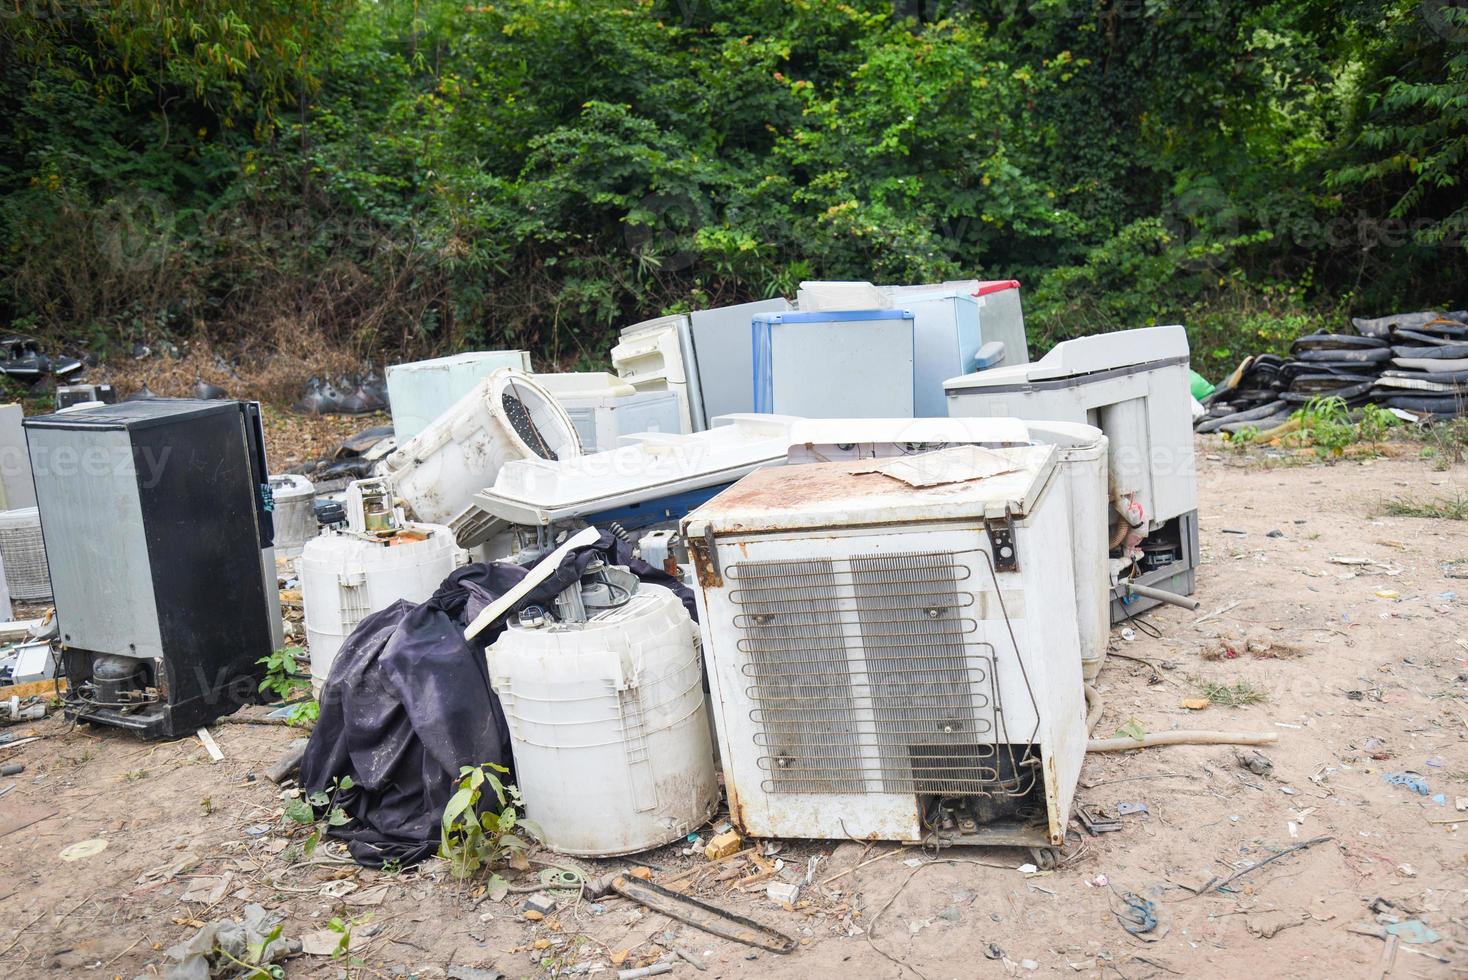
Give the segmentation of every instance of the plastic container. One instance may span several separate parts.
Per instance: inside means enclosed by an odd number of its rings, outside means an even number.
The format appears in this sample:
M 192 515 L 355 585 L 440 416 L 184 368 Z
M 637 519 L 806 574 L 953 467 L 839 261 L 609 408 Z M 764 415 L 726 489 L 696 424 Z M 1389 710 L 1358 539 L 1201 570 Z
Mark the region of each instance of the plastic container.
M 894 309 L 869 309 L 852 311 L 763 313 L 752 316 L 753 384 L 755 411 L 810 418 L 912 418 L 914 411 L 914 317 L 909 311 Z
M 468 352 L 434 359 L 388 366 L 386 380 L 395 437 L 402 443 L 419 433 L 497 370 L 511 368 L 528 372 L 532 369 L 530 355 L 522 350 Z
M 487 653 L 491 681 L 505 711 L 512 738 L 517 782 L 526 802 L 526 815 L 541 825 L 548 848 L 569 855 L 599 857 L 635 853 L 683 838 L 710 818 L 719 798 L 696 633 L 688 613 L 671 590 L 644 584 L 622 605 L 583 622 L 526 627 L 514 621 Z
M 315 486 L 303 476 L 295 474 L 279 474 L 269 477 L 274 503 L 273 520 L 275 533 L 274 542 L 276 554 L 281 557 L 292 558 L 298 556 L 307 542 L 317 535 L 319 526 L 315 513 Z
M 0 563 L 3 567 L 11 599 L 24 602 L 50 602 L 53 597 L 48 564 L 42 534 L 38 507 L 30 507 L 0 512 Z
M 318 696 L 342 643 L 362 619 L 402 599 L 417 603 L 427 600 L 456 566 L 457 547 L 448 527 L 425 524 L 408 524 L 399 534 L 385 542 L 342 531 L 326 531 L 307 542 L 298 561 L 313 688 Z
M 420 433 L 386 458 L 383 472 L 405 504 L 411 518 L 425 523 L 446 524 L 457 531 L 471 508 L 472 495 L 492 485 L 506 461 L 533 457 L 561 461 L 581 456 L 581 447 L 572 420 L 551 394 L 523 372 L 505 369 L 493 374 Z

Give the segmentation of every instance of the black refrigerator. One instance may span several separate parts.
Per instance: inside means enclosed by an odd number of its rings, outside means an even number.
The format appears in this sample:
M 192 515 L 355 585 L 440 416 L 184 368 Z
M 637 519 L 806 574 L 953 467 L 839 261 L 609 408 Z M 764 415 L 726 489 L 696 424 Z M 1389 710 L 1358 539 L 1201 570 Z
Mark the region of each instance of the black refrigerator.
M 281 644 L 281 620 L 274 562 L 272 509 L 259 406 L 253 402 L 147 399 L 28 418 L 24 422 L 69 687 L 65 701 L 68 715 L 90 722 L 124 727 L 149 738 L 179 738 L 256 699 L 263 668 L 256 662 Z

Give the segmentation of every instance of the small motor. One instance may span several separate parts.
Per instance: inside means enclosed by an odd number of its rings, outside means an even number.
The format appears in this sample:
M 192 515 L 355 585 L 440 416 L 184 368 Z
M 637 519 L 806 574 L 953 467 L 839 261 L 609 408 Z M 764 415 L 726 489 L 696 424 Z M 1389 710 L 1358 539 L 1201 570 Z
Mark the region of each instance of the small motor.
M 139 701 L 146 695 L 147 680 L 143 661 L 133 658 L 110 654 L 96 656 L 92 661 L 92 676 L 91 681 L 95 702 L 106 705 L 119 705 Z

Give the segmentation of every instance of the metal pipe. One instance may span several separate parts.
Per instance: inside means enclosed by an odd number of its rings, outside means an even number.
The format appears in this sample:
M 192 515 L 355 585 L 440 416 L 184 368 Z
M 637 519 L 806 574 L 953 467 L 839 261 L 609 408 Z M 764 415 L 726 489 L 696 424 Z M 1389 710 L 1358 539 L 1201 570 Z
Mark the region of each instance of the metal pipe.
M 1200 606 L 1200 602 L 1195 599 L 1153 587 L 1127 582 L 1126 591 L 1128 595 L 1135 595 L 1174 605 L 1189 610 L 1196 611 Z

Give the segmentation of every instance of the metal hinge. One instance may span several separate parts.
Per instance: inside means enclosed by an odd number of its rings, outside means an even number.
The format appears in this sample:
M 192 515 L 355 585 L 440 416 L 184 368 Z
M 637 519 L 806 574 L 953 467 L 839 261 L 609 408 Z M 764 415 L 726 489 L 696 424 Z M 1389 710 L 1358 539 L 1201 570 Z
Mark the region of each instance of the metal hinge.
M 995 572 L 1014 572 L 1019 570 L 1019 564 L 1013 519 L 1007 507 L 1003 518 L 986 518 L 984 522 L 990 545 Z

